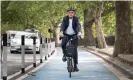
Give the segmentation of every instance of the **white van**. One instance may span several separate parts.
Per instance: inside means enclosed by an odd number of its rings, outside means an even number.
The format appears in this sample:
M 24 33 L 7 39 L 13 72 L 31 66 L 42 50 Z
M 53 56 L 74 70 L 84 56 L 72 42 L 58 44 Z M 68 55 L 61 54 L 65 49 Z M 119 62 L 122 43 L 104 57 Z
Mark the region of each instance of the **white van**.
M 10 49 L 11 53 L 16 52 L 20 52 L 21 50 L 21 36 L 24 35 L 25 35 L 25 51 L 32 51 L 33 49 L 33 41 L 32 37 L 35 36 L 36 36 L 37 37 L 36 42 L 36 50 L 38 54 L 40 51 L 40 38 L 37 36 L 36 35 L 36 33 L 32 33 L 23 31 L 18 31 L 12 34 L 16 35 L 12 37 L 14 38 L 11 38 L 11 46 L 10 44 L 11 48 Z

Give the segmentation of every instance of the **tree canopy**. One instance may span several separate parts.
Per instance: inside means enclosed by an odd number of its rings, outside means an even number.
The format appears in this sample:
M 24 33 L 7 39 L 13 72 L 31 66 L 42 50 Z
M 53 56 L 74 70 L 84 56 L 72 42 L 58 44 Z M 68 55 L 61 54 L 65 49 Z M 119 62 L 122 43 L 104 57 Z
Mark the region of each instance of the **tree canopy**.
M 71 6 L 75 8 L 76 8 L 76 14 L 80 19 L 81 23 L 83 24 L 84 17 L 83 14 L 83 10 L 87 8 L 92 15 L 92 17 L 94 17 L 94 13 L 96 9 L 96 2 L 98 1 L 65 1 L 67 2 L 59 1 L 2 1 L 1 4 L 1 14 L 2 26 L 1 31 L 3 32 L 11 29 L 12 30 L 22 30 L 28 27 L 29 28 L 33 26 L 40 30 L 43 35 L 49 35 L 47 31 L 49 27 L 53 28 L 56 27 L 60 24 L 63 17 L 64 16 L 66 15 L 66 8 Z M 104 9 L 102 15 L 102 27 L 104 31 L 105 35 L 106 36 L 110 35 L 114 35 L 115 31 L 115 18 L 114 11 L 115 13 L 114 6 L 114 2 L 112 1 L 105 1 L 103 7 Z M 132 27 L 133 25 L 133 14 L 132 15 L 131 13 Z M 131 7 L 132 14 L 133 12 L 133 6 L 132 4 Z M 133 2 L 132 1 L 131 5 L 132 3 L 133 5 Z M 95 32 L 92 33 L 95 34 Z M 92 18 L 87 18 L 90 19 Z M 95 29 L 94 27 L 93 29 Z

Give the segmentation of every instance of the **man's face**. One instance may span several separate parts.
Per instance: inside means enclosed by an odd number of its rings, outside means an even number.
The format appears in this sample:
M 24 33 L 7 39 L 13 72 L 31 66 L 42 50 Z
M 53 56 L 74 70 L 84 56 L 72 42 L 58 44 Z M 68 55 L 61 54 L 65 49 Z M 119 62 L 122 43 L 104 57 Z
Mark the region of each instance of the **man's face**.
M 67 14 L 71 19 L 75 14 L 75 12 L 73 11 L 68 11 Z

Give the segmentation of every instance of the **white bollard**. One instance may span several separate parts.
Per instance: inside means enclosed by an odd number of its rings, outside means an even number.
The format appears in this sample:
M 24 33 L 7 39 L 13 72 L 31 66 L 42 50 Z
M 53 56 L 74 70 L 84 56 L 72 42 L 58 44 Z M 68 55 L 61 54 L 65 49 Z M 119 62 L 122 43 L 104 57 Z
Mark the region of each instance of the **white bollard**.
M 53 50 L 55 50 L 55 40 L 53 43 Z
M 40 39 L 40 63 L 43 63 L 42 57 L 43 59 L 42 50 L 42 36 Z
M 49 39 L 45 38 L 45 60 L 47 60 L 47 56 L 48 50 L 48 45 L 47 44 L 48 40 Z
M 10 41 L 10 34 L 7 34 L 7 45 L 9 49 L 9 47 L 11 42 Z
M 52 43 L 51 45 L 52 41 L 51 43 L 51 37 L 50 39 L 50 53 L 48 54 L 51 54 L 52 50 Z
M 33 37 L 33 67 L 36 67 L 36 37 Z
M 50 57 L 49 52 L 50 54 L 50 39 L 48 39 L 48 57 Z
M 21 55 L 22 57 L 21 60 L 22 58 L 21 63 L 21 73 L 25 73 L 25 36 L 23 34 L 21 37 Z
M 52 51 L 52 55 L 53 53 L 54 47 L 53 43 L 55 42 L 52 42 L 52 49 L 51 47 Z
M 53 52 L 52 47 L 52 40 L 51 43 L 51 56 L 52 54 L 52 50 Z
M 2 66 L 3 70 L 3 74 L 2 77 L 3 75 L 3 80 L 7 80 L 7 34 L 3 34 L 3 62 Z

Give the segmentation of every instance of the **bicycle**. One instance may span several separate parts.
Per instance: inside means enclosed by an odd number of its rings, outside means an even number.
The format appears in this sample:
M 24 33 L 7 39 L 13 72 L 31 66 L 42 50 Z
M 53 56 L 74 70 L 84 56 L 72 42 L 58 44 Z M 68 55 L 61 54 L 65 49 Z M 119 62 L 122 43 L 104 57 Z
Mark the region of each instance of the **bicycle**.
M 67 55 L 66 53 L 67 63 L 67 69 L 69 73 L 69 77 L 71 78 L 71 73 L 74 72 L 75 72 L 74 69 L 74 61 L 73 56 L 75 51 L 74 48 L 77 47 L 73 45 L 72 42 L 74 39 L 81 39 L 81 37 L 79 37 L 77 35 L 73 36 L 68 42 L 68 45 L 66 47 Z M 64 38 L 68 38 L 65 36 L 63 37 L 58 38 L 60 39 L 60 40 Z
M 69 73 L 69 77 L 71 78 L 71 73 L 74 72 L 74 62 L 73 55 L 75 50 L 74 49 L 75 47 L 72 43 L 73 39 L 77 38 L 77 36 L 75 36 L 68 41 L 68 45 L 66 46 L 67 52 L 67 69 Z

